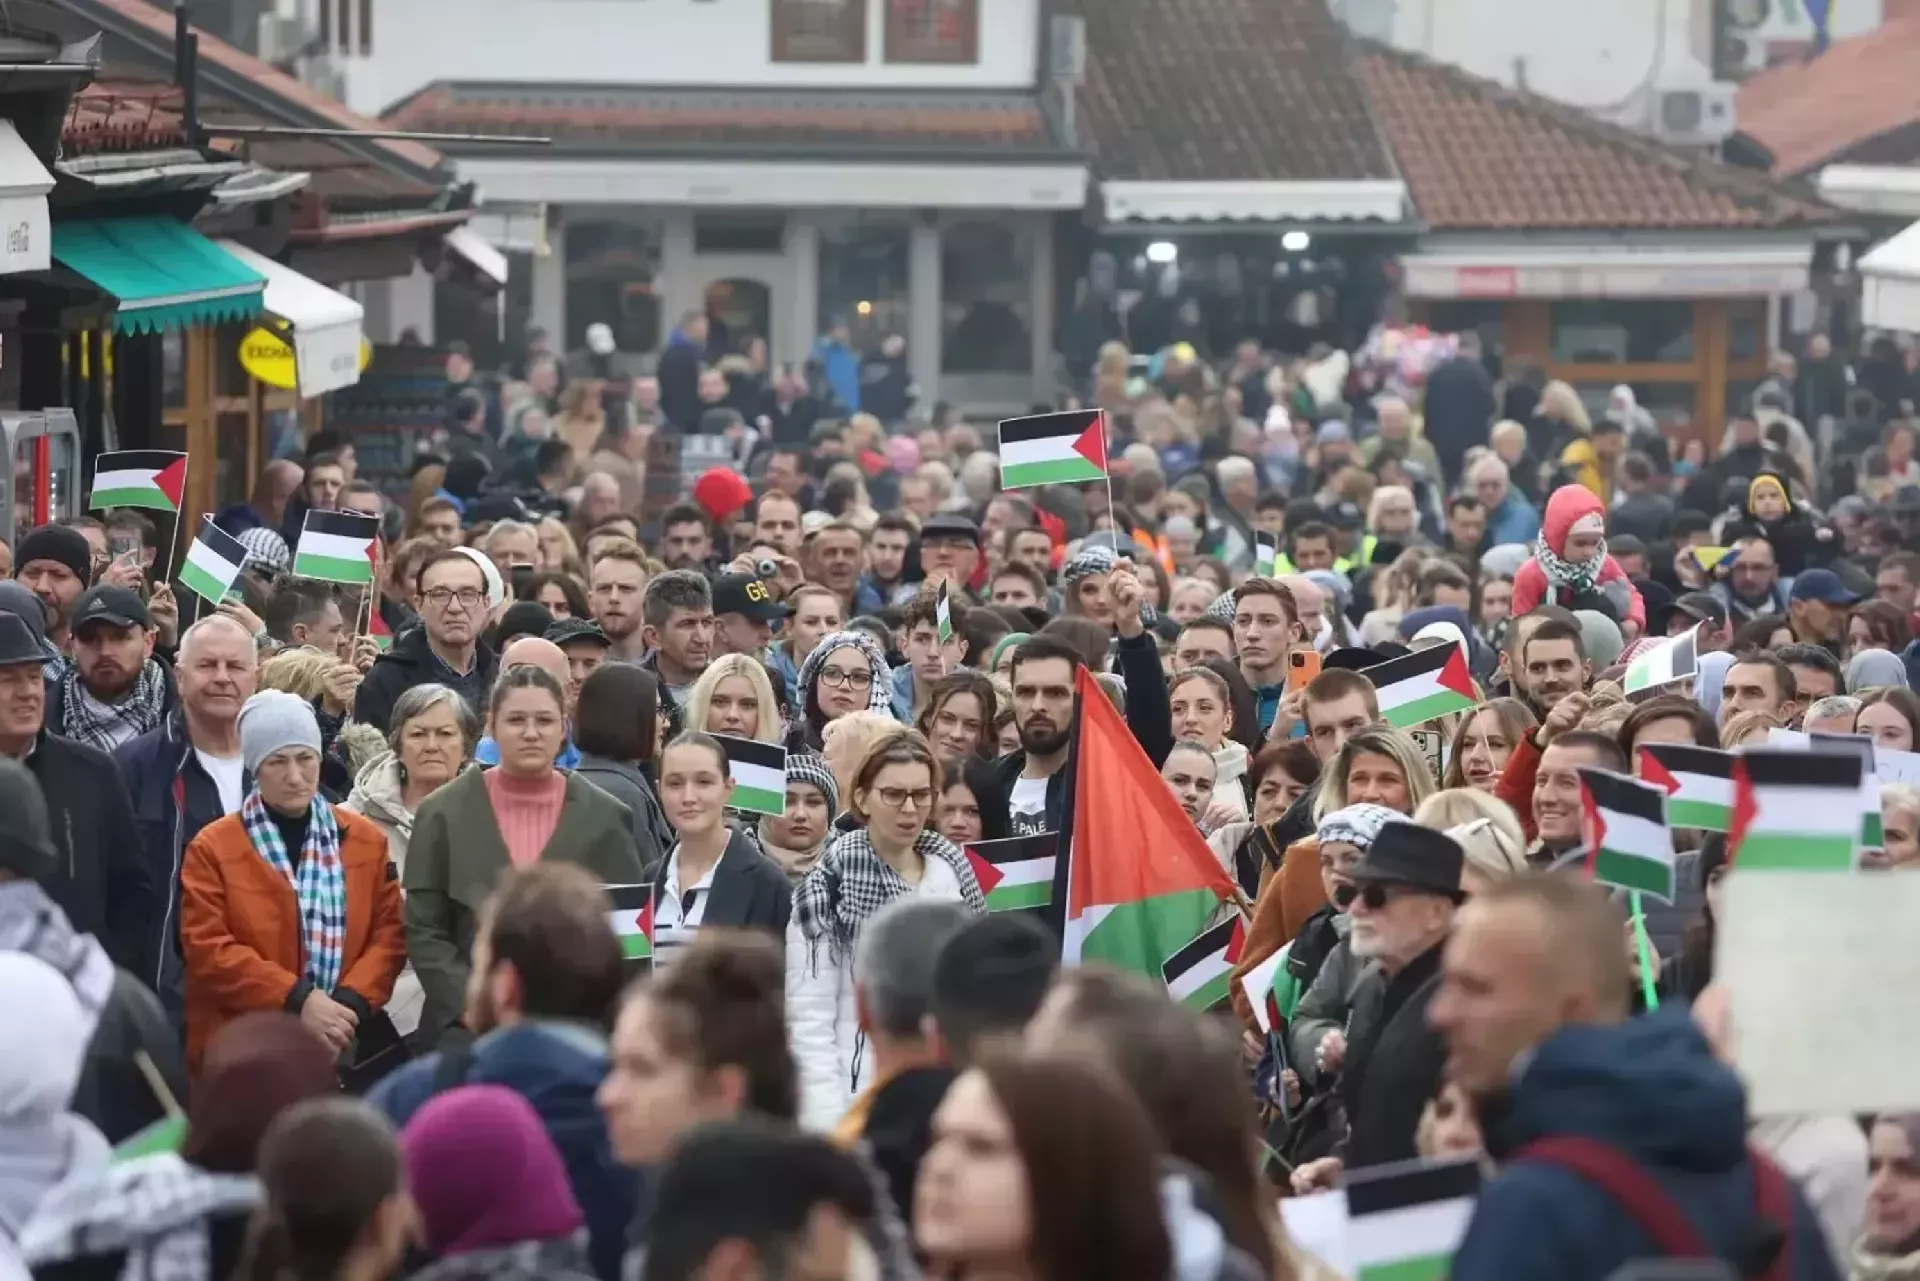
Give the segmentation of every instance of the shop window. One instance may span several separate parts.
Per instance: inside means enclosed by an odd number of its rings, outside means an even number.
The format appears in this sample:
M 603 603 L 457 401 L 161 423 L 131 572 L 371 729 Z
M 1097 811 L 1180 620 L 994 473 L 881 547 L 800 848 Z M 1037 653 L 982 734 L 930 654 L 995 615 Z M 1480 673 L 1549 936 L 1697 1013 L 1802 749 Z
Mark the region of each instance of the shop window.
M 1024 231 L 995 222 L 969 221 L 945 229 L 942 239 L 943 372 L 951 374 L 1026 373 L 1032 368 L 1029 300 L 1032 244 Z
M 785 218 L 782 214 L 722 213 L 696 215 L 694 223 L 695 252 L 701 254 L 738 253 L 779 254 L 785 250 Z
M 906 335 L 910 321 L 908 284 L 910 227 L 902 223 L 859 222 L 820 231 L 817 328 L 824 335 L 838 322 L 847 323 L 856 348 L 871 353 L 890 334 Z
M 978 60 L 978 21 L 977 0 L 886 0 L 885 58 L 890 63 L 973 64 Z
M 1694 359 L 1694 305 L 1687 301 L 1645 300 L 1583 300 L 1554 302 L 1551 309 L 1551 352 L 1553 361 L 1566 364 L 1691 363 Z
M 1761 360 L 1769 354 L 1769 338 L 1766 333 L 1767 307 L 1763 301 L 1753 300 L 1728 304 L 1728 360 L 1735 363 Z
M 719 350 L 742 350 L 753 337 L 770 337 L 772 317 L 772 291 L 765 282 L 752 279 L 734 278 L 714 281 L 707 286 L 704 302 L 710 325 L 709 338 L 711 346 Z
M 866 55 L 866 0 L 771 0 L 772 60 L 778 62 L 839 63 L 863 63 Z

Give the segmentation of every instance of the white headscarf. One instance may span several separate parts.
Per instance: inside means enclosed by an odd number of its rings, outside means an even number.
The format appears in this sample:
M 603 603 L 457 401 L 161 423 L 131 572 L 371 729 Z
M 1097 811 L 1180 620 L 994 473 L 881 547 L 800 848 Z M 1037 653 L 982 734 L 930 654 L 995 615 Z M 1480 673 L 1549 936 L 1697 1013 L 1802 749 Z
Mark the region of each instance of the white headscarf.
M 95 1019 L 82 1005 L 68 979 L 47 963 L 24 953 L 0 953 L 0 1020 L 13 1029 L 31 1029 L 29 1036 L 14 1035 L 0 1059 L 0 1238 L 17 1239 L 29 1216 L 54 1187 L 70 1178 L 92 1176 L 107 1165 L 110 1154 L 105 1140 L 91 1124 L 67 1110 L 81 1074 Z

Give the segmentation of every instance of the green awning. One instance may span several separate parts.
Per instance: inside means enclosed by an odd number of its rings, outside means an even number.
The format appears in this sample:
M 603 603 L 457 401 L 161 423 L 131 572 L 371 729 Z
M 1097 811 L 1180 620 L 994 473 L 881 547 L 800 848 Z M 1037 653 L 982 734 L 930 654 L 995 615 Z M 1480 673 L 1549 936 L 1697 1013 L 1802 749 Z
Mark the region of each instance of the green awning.
M 163 217 L 134 217 L 53 224 L 52 257 L 118 300 L 115 328 L 120 333 L 154 333 L 176 327 L 250 319 L 262 310 L 265 277 L 180 221 Z

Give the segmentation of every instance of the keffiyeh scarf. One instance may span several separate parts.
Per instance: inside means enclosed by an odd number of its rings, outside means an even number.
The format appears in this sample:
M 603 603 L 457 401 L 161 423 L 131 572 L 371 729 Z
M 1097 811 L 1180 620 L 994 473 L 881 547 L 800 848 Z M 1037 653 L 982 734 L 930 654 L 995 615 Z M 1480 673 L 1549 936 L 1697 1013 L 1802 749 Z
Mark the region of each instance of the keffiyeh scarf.
M 305 977 L 318 989 L 331 994 L 342 977 L 346 908 L 346 891 L 338 829 L 330 806 L 316 796 L 313 801 L 301 860 L 297 872 L 289 858 L 276 823 L 256 788 L 242 801 L 241 818 L 254 849 L 287 880 L 295 892 L 304 932 Z
M 831 957 L 843 963 L 851 955 L 859 932 L 874 913 L 899 897 L 914 895 L 915 889 L 876 853 L 864 828 L 842 833 L 794 890 L 793 913 L 809 946 L 809 970 L 817 967 L 818 947 L 826 942 Z M 964 851 L 942 836 L 924 828 L 915 842 L 915 850 L 926 862 L 944 862 L 955 875 L 967 908 L 976 914 L 985 913 L 984 896 Z
M 803 706 L 807 691 L 813 687 L 827 658 L 834 650 L 848 646 L 856 647 L 867 661 L 872 678 L 869 690 L 869 710 L 886 713 L 891 711 L 892 692 L 891 672 L 879 647 L 870 635 L 863 631 L 847 630 L 829 634 L 821 639 L 799 670 L 799 684 Z
M 64 735 L 109 753 L 129 737 L 146 733 L 161 725 L 166 710 L 167 684 L 164 672 L 156 661 L 149 659 L 144 664 L 132 690 L 124 700 L 115 704 L 102 703 L 92 697 L 81 682 L 78 667 L 70 664 L 60 678 L 65 720 Z
M 1551 588 L 1565 590 L 1577 595 L 1595 590 L 1598 577 L 1604 568 L 1608 553 L 1603 537 L 1590 560 L 1583 562 L 1573 562 L 1564 559 L 1552 550 L 1543 537 L 1537 545 L 1534 555 Z

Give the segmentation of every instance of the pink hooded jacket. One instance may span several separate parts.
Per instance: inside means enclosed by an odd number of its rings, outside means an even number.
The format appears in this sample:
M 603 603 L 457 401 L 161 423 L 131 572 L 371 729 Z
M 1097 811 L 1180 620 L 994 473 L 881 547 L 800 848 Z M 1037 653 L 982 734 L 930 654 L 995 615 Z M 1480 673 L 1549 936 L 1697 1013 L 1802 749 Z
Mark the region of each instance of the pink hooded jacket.
M 1567 537 L 1574 523 L 1589 515 L 1605 516 L 1605 509 L 1600 499 L 1582 485 L 1566 485 L 1555 491 L 1547 501 L 1541 536 L 1547 547 L 1557 556 L 1563 556 Z M 1514 618 L 1526 614 L 1545 602 L 1572 607 L 1571 593 L 1550 583 L 1537 559 L 1531 559 L 1521 566 L 1515 577 L 1512 610 Z M 1613 596 L 1624 590 L 1627 606 L 1622 623 L 1630 621 L 1643 632 L 1646 622 L 1644 602 L 1616 561 L 1609 554 L 1596 578 L 1595 589 L 1605 589 L 1615 583 L 1620 587 L 1607 595 Z

